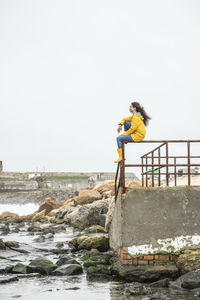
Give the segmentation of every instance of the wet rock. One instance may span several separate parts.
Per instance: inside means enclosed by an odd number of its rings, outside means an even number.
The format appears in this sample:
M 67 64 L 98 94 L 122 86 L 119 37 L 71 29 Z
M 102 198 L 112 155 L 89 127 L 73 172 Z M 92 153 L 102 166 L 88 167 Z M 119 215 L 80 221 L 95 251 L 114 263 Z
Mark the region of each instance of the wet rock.
M 87 234 L 92 233 L 107 233 L 107 232 L 104 227 L 103 227 L 99 225 L 94 225 L 90 227 L 85 229 L 85 233 Z
M 53 264 L 50 260 L 44 259 L 34 259 L 36 260 L 32 260 L 31 262 L 27 267 L 27 272 L 30 273 L 38 273 L 48 275 L 52 272 L 57 268 L 57 266 Z
M 168 278 L 167 278 L 157 281 L 154 282 L 149 285 L 150 287 L 157 288 L 168 288 L 170 279 Z
M 45 238 L 48 239 L 53 239 L 54 238 L 54 234 L 53 233 L 49 233 L 45 235 Z
M 134 282 L 132 281 L 143 282 L 150 282 L 159 280 L 168 277 L 173 279 L 178 277 L 179 273 L 178 269 L 177 268 L 174 264 L 156 265 L 152 266 L 149 265 L 141 266 L 123 265 L 118 261 L 113 264 L 112 269 L 113 267 L 113 273 L 118 277 L 128 282 Z
M 65 215 L 64 220 L 66 223 L 76 228 L 81 229 L 81 230 L 93 225 L 99 225 L 103 227 L 104 227 L 105 223 L 106 216 L 104 215 L 107 213 L 109 201 L 107 200 L 101 200 L 94 202 L 91 204 L 87 204 L 75 209 L 72 213 Z
M 19 263 L 15 265 L 12 269 L 12 273 L 26 274 L 27 272 L 27 266 L 21 263 Z
M 152 288 L 150 286 L 141 284 L 142 283 L 135 282 L 134 283 L 128 284 L 125 286 L 125 294 L 136 295 L 134 296 L 143 295 L 148 295 L 153 294 Z
M 92 254 L 91 251 L 89 255 L 82 256 L 81 261 L 83 261 L 83 266 L 87 268 L 91 266 L 104 265 L 111 265 L 113 262 L 113 255 L 107 254 L 101 254 L 103 253 L 96 254 Z
M 71 249 L 75 251 L 79 250 L 84 249 L 88 250 L 95 249 L 99 250 L 100 252 L 104 252 L 108 250 L 109 248 L 109 241 L 108 237 L 104 236 L 97 236 L 93 237 L 81 237 L 72 239 L 69 243 L 69 246 L 73 248 Z
M 99 278 L 107 278 L 111 276 L 112 276 L 111 267 L 112 266 L 100 264 L 95 266 L 90 266 L 86 269 L 88 278 L 93 280 Z
M 172 288 L 181 288 L 192 289 L 200 287 L 200 270 L 196 270 L 187 273 L 181 276 L 175 281 L 174 282 L 170 282 L 170 285 L 168 285 Z
M 178 268 L 179 268 L 182 274 L 195 270 L 200 269 L 200 250 L 188 250 L 183 253 L 179 255 L 176 263 Z
M 10 233 L 10 231 L 9 224 L 5 224 L 1 226 L 0 230 L 3 236 L 4 235 L 8 235 L 6 234 Z
M 17 281 L 19 280 L 17 276 L 3 275 L 1 276 L 0 277 L 0 284 L 6 283 L 10 282 Z
M 6 250 L 6 246 L 2 239 L 0 239 L 0 250 Z
M 27 231 L 30 232 L 41 232 L 42 230 L 42 229 L 39 224 L 33 224 L 27 228 Z
M 57 248 L 63 248 L 64 247 L 64 243 L 62 242 L 58 242 L 56 245 Z
M 45 241 L 45 237 L 42 235 L 38 237 L 37 237 L 34 239 L 33 240 L 34 242 L 39 243 L 43 243 Z
M 6 247 L 13 248 L 19 248 L 19 242 L 15 241 L 8 241 L 6 242 L 5 243 Z
M 63 257 L 60 257 L 56 263 L 57 266 L 61 266 L 67 264 L 79 264 L 80 266 L 80 263 L 76 260 L 70 257 L 66 257 L 67 256 Z
M 100 193 L 96 190 L 80 190 L 79 193 L 78 197 L 76 197 L 76 201 L 77 205 L 79 205 L 88 204 L 93 202 L 97 200 L 100 200 L 102 197 Z
M 54 271 L 51 273 L 54 275 L 75 275 L 82 274 L 83 272 L 83 270 L 80 264 L 65 264 L 67 265 L 63 265 L 59 267 Z

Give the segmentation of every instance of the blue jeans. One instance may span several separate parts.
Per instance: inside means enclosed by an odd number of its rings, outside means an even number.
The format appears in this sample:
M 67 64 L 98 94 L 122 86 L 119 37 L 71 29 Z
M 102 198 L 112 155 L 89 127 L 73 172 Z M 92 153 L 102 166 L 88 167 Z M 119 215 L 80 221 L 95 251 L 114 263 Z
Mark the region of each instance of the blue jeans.
M 133 140 L 131 136 L 132 135 L 128 135 L 122 136 L 121 135 L 117 137 L 117 142 L 118 148 L 122 148 L 122 142 L 127 141 L 133 142 Z M 124 131 L 128 131 L 126 130 L 130 129 L 131 125 L 131 122 L 127 121 L 125 121 L 124 126 Z

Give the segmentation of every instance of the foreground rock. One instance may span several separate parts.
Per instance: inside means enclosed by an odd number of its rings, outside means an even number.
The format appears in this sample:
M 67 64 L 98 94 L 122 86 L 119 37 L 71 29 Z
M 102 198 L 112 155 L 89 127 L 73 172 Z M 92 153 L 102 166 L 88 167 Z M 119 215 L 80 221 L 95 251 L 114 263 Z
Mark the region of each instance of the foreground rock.
M 27 272 L 30 273 L 39 273 L 44 275 L 48 275 L 52 272 L 58 267 L 49 260 L 45 259 L 34 259 L 36 260 L 32 260 L 30 264 L 27 267 Z
M 76 197 L 76 204 L 79 205 L 88 204 L 93 202 L 97 200 L 100 200 L 102 197 L 100 193 L 96 190 L 80 190 L 78 197 Z
M 142 266 L 122 265 L 121 263 L 117 261 L 117 262 L 113 264 L 113 271 L 116 276 L 128 282 L 136 281 L 139 282 L 151 282 L 166 278 L 176 279 L 179 275 L 179 271 L 177 267 L 173 264 L 160 265 L 148 266 L 149 265 Z
M 59 267 L 52 272 L 52 275 L 78 275 L 83 273 L 83 270 L 80 264 L 66 264 L 64 265 L 63 265 Z
M 109 241 L 108 237 L 104 236 L 99 236 L 91 237 L 83 236 L 81 237 L 75 238 L 70 241 L 69 244 L 69 245 L 72 249 L 72 251 L 76 251 L 84 249 L 88 250 L 95 249 L 99 250 L 100 252 L 104 252 L 108 250 L 109 248 Z
M 91 204 L 87 204 L 75 209 L 72 213 L 66 214 L 64 217 L 64 221 L 68 224 L 74 227 L 82 230 L 93 225 L 99 225 L 103 227 L 105 226 L 106 214 L 108 210 L 109 201 L 107 200 L 98 200 L 100 201 L 96 201 Z

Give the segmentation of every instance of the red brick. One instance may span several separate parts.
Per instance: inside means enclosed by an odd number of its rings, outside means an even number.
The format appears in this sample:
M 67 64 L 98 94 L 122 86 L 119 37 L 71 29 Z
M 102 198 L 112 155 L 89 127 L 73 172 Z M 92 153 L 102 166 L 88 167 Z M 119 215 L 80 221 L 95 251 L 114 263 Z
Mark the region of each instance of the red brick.
M 131 260 L 127 260 L 127 264 L 132 265 L 133 263 L 132 258 Z
M 159 260 L 159 255 L 155 255 L 154 258 L 155 256 L 155 260 Z
M 143 265 L 148 265 L 148 260 L 138 260 L 138 264 Z
M 154 255 L 145 255 L 144 258 L 146 260 L 153 260 L 154 259 Z
M 140 256 L 139 258 L 138 256 L 138 259 L 143 260 L 144 258 L 144 256 Z
M 125 265 L 126 263 L 127 265 L 127 260 L 120 259 L 120 262 Z
M 150 265 L 154 265 L 154 261 L 153 260 L 149 260 L 151 261 L 148 261 L 149 266 Z
M 160 255 L 159 258 L 159 260 L 164 261 L 169 261 L 169 256 L 167 255 Z

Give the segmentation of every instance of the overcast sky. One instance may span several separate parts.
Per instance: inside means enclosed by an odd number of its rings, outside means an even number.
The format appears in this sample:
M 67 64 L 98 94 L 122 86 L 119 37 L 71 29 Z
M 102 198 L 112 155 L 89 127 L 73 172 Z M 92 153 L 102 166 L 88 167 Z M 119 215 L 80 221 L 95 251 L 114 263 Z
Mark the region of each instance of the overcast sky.
M 200 91 L 200 0 L 194 0 L 42 0 L 0 0 L 0 99 L 1 103 L 0 118 L 0 133 L 1 145 L 0 158 L 3 162 L 5 171 L 115 171 L 117 125 L 123 117 L 130 115 L 129 106 L 132 101 L 140 102 L 152 118 L 147 130 L 146 139 L 199 139 Z M 128 145 L 130 161 L 144 154 L 148 147 L 143 145 Z

